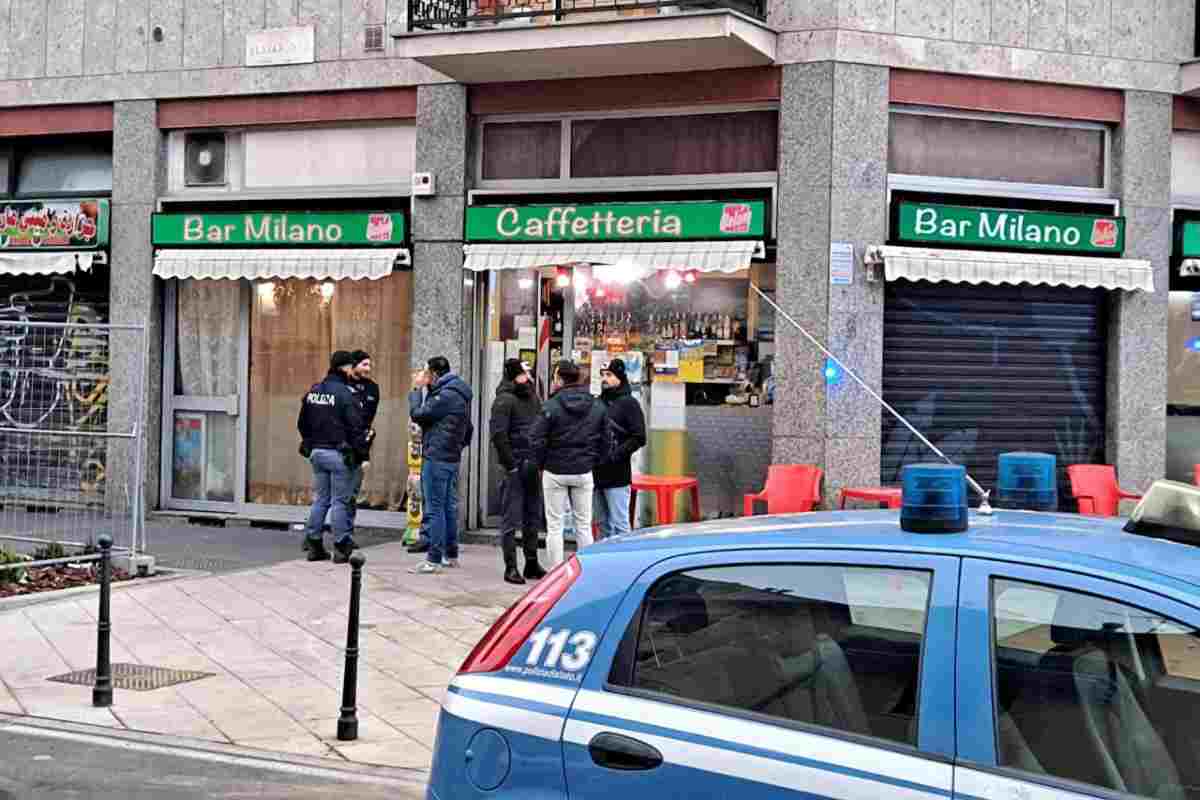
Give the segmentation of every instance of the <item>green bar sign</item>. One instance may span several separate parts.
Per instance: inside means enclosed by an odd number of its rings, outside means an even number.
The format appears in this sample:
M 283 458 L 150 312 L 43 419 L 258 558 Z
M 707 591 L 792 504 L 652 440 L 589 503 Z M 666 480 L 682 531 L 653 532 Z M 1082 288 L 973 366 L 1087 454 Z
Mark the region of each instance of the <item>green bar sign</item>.
M 166 246 L 191 245 L 212 247 L 217 246 L 257 247 L 262 246 L 385 246 L 402 244 L 405 236 L 405 217 L 399 212 L 359 213 L 335 212 L 252 212 L 237 214 L 154 214 L 152 225 L 152 244 Z
M 765 226 L 765 203 L 761 201 L 738 201 L 734 202 L 685 202 L 588 205 L 477 206 L 467 209 L 466 239 L 473 242 L 635 241 L 762 238 Z
M 1090 253 L 1122 253 L 1124 246 L 1124 218 L 1116 217 L 956 206 L 906 202 L 900 204 L 899 240 L 995 248 Z
M 96 249 L 107 246 L 109 236 L 109 199 L 73 199 L 69 200 L 35 200 L 6 202 L 0 209 L 0 251 L 35 250 L 33 251 Z
M 1185 222 L 1183 227 L 1182 256 L 1189 258 L 1200 257 L 1200 222 Z

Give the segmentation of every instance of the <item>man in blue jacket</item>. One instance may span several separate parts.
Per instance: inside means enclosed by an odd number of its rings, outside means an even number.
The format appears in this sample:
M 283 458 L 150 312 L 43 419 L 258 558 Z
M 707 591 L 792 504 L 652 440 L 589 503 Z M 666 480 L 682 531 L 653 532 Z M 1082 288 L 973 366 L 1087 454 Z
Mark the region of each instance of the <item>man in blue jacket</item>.
M 470 418 L 471 387 L 452 371 L 446 357 L 438 356 L 428 360 L 426 370 L 417 377 L 409 398 L 411 419 L 422 428 L 422 485 L 431 518 L 430 531 L 430 545 L 426 560 L 410 571 L 420 574 L 433 574 L 441 571 L 443 566 L 458 567 L 457 496 L 458 474 L 462 451 L 469 443 L 474 431 Z M 424 397 L 421 390 L 428 387 Z

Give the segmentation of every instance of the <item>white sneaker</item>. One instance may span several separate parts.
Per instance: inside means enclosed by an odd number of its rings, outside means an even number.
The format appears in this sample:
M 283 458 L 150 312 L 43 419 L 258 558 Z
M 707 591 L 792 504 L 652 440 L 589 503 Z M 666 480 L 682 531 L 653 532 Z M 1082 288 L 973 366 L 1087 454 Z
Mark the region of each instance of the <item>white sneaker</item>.
M 440 573 L 442 569 L 442 565 L 433 563 L 423 559 L 419 564 L 412 567 L 408 571 L 413 574 L 435 574 Z
M 452 559 L 443 557 L 441 564 L 443 567 L 450 568 L 460 568 L 460 560 L 456 558 Z

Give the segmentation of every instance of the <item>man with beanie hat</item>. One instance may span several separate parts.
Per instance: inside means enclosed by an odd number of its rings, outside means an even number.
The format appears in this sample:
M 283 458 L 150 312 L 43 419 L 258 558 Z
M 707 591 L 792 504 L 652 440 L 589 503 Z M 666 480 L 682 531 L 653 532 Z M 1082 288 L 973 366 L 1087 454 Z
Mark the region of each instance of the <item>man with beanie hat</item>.
M 538 531 L 541 508 L 540 482 L 530 434 L 542 407 L 531 379 L 520 359 L 510 358 L 504 362 L 502 382 L 498 386 L 490 417 L 491 440 L 504 473 L 501 486 L 502 524 L 502 547 L 505 571 L 504 581 L 514 584 L 524 584 L 526 579 L 539 580 L 545 573 L 538 563 Z M 518 527 L 522 532 L 522 547 L 524 554 L 524 572 L 518 572 L 515 538 Z
M 350 353 L 338 350 L 331 357 L 329 372 L 323 381 L 314 385 L 302 399 L 297 425 L 301 438 L 300 453 L 311 461 L 313 471 L 315 500 L 306 525 L 306 543 L 309 561 L 320 561 L 330 558 L 322 542 L 321 533 L 326 514 L 332 508 L 332 527 L 334 535 L 335 563 L 345 563 L 356 546 L 352 538 L 353 520 L 350 510 L 360 465 L 367 455 L 367 429 L 359 400 L 349 386 L 354 361 Z
M 632 479 L 631 460 L 633 454 L 646 444 L 645 418 L 640 402 L 633 396 L 623 359 L 614 358 L 601 369 L 602 386 L 601 401 L 605 407 L 611 450 L 593 471 L 594 483 L 593 505 L 599 539 L 631 532 L 629 512 Z

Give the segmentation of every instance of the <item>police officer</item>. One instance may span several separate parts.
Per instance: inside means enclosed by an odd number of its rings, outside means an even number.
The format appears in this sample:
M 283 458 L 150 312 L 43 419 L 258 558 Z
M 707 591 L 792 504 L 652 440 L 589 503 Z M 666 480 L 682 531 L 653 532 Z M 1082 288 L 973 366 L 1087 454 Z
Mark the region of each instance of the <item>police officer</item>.
M 335 563 L 345 563 L 356 546 L 352 537 L 353 524 L 350 509 L 362 462 L 368 455 L 367 428 L 360 403 L 349 384 L 354 361 L 350 352 L 338 351 L 331 356 L 329 373 L 303 397 L 297 425 L 302 439 L 300 451 L 313 465 L 315 498 L 305 530 L 309 561 L 322 561 L 330 557 L 322 542 L 321 529 L 325 516 L 332 504 L 332 528 L 334 535 Z

